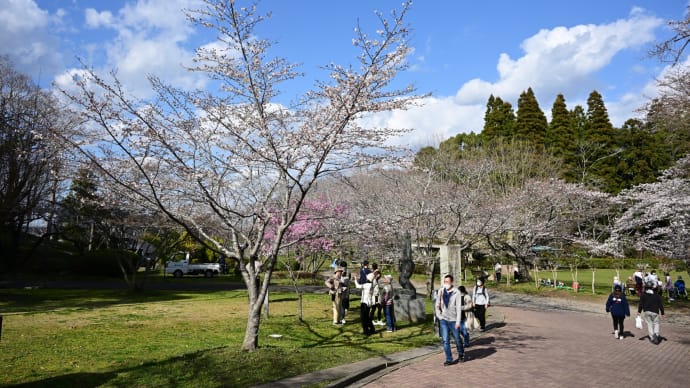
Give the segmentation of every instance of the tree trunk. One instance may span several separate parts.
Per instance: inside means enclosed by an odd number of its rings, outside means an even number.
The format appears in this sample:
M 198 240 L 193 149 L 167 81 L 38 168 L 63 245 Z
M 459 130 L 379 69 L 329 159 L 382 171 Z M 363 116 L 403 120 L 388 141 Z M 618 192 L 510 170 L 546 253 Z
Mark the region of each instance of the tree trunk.
M 242 350 L 247 351 L 253 351 L 257 349 L 259 345 L 258 333 L 260 324 L 261 313 L 261 306 L 263 303 L 256 301 L 252 304 L 250 301 L 250 306 L 253 306 L 253 308 L 250 307 L 246 327 L 245 334 L 242 346 Z M 260 305 L 256 306 L 257 302 Z
M 303 296 L 302 292 L 298 292 L 298 315 L 300 323 L 302 320 L 303 322 Z
M 251 275 L 247 278 L 245 278 L 247 286 L 249 307 L 248 305 L 248 316 L 243 343 L 241 349 L 245 351 L 253 351 L 259 348 L 259 340 L 258 336 L 261 318 L 261 313 L 264 303 L 264 299 L 268 291 L 267 286 L 265 288 L 265 293 L 262 293 L 260 286 L 261 284 L 259 276 L 253 277 Z M 270 274 L 267 273 L 264 282 L 270 282 Z

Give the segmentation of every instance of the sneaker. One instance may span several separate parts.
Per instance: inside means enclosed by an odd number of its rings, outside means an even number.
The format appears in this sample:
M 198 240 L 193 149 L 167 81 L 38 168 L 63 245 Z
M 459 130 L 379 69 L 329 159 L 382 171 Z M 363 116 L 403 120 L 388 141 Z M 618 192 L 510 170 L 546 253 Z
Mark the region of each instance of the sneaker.
M 619 337 L 619 332 L 618 330 L 614 330 L 614 337 L 617 338 Z
M 463 362 L 464 362 L 464 355 L 460 355 L 456 361 L 456 363 Z
M 623 340 L 624 338 L 624 337 L 622 334 L 619 338 L 619 340 Z
M 387 328 L 386 332 L 390 333 L 394 331 L 392 329 L 388 329 Z
M 458 363 L 460 361 L 456 360 L 451 360 L 453 361 L 445 361 L 443 365 L 445 366 L 454 365 Z

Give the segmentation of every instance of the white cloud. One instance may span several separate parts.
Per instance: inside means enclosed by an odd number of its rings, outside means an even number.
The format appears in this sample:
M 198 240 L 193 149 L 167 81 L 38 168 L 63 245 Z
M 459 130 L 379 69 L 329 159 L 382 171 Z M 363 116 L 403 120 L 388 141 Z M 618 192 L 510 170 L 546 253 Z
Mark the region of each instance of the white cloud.
M 497 67 L 499 79 L 493 83 L 476 80 L 471 81 L 461 87 L 457 94 L 458 102 L 473 102 L 486 101 L 490 93 L 500 96 L 505 100 L 516 100 L 520 93 L 531 86 L 538 97 L 543 95 L 552 101 L 559 92 L 565 95 L 577 95 L 590 92 L 597 83 L 596 72 L 607 66 L 615 55 L 627 49 L 641 46 L 654 40 L 654 30 L 663 24 L 663 20 L 643 14 L 639 9 L 634 9 L 629 18 L 602 25 L 580 25 L 568 28 L 564 27 L 557 27 L 550 30 L 543 29 L 523 42 L 521 46 L 525 54 L 515 60 L 505 53 L 500 55 Z M 478 94 L 479 85 L 484 93 Z
M 117 70 L 118 79 L 132 92 L 141 97 L 151 96 L 151 92 L 147 78 L 150 75 L 155 75 L 172 85 L 188 89 L 203 85 L 204 79 L 198 74 L 192 74 L 185 69 L 183 65 L 191 65 L 194 54 L 193 50 L 185 47 L 185 43 L 195 32 L 186 19 L 183 9 L 197 8 L 200 4 L 198 0 L 140 0 L 126 5 L 117 11 L 99 11 L 92 8 L 85 10 L 86 24 L 93 29 L 104 28 L 117 32 L 116 38 L 104 45 L 106 61 L 101 66 L 100 72 L 105 73 L 113 69 Z M 89 54 L 98 57 L 94 52 L 90 50 Z
M 45 28 L 49 22 L 49 16 L 47 12 L 42 10 L 31 0 L 5 0 L 2 9 L 0 9 L 0 24 L 5 32 L 11 34 L 28 33 Z
M 570 109 L 576 105 L 586 106 L 587 95 L 593 90 L 599 89 L 606 99 L 605 90 L 608 86 L 597 79 L 597 73 L 610 64 L 615 55 L 627 49 L 639 47 L 654 40 L 654 30 L 664 23 L 662 19 L 646 15 L 639 7 L 631 11 L 629 18 L 602 25 L 582 25 L 541 30 L 536 34 L 524 40 L 521 46 L 525 54 L 515 59 L 504 53 L 499 55 L 497 66 L 498 80 L 494 82 L 480 79 L 472 79 L 463 84 L 453 98 L 431 99 L 424 107 L 390 115 L 388 123 L 394 126 L 402 122 L 408 127 L 416 127 L 415 131 L 401 141 L 416 147 L 435 145 L 442 140 L 461 132 L 481 132 L 486 102 L 490 94 L 511 102 L 515 110 L 518 96 L 529 87 L 533 89 L 544 112 L 549 116 L 552 102 L 559 93 L 565 94 Z M 645 96 L 639 89 L 624 93 L 616 100 L 605 100 L 613 125 L 620 126 L 626 120 L 637 115 L 633 112 L 645 102 Z M 640 70 L 633 68 L 628 70 L 632 72 Z
M 410 128 L 414 130 L 400 138 L 392 139 L 390 143 L 396 145 L 401 145 L 415 149 L 426 146 L 437 146 L 439 142 L 459 133 L 479 132 L 483 126 L 483 117 L 486 103 L 473 105 L 469 104 L 459 105 L 453 97 L 439 98 L 429 97 L 422 101 L 423 105 L 410 108 L 410 110 L 381 113 L 367 119 L 366 126 L 374 126 L 378 127 L 387 126 L 397 128 Z
M 85 10 L 85 19 L 87 26 L 91 28 L 108 27 L 114 27 L 113 22 L 113 14 L 109 11 L 105 11 L 99 12 L 93 8 L 89 8 Z
M 33 0 L 4 0 L 0 12 L 0 46 L 3 52 L 8 54 L 14 63 L 17 70 L 32 77 L 39 77 L 44 73 L 52 74 L 60 65 L 61 59 L 58 48 L 58 40 L 50 32 L 51 26 L 59 25 L 59 18 L 65 13 L 61 10 L 54 16 L 39 8 Z

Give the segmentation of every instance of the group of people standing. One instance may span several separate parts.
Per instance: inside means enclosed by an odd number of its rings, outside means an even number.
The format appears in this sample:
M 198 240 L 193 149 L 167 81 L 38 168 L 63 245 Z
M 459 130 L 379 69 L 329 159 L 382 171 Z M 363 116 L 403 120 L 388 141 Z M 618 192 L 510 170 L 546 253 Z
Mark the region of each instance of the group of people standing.
M 382 276 L 375 262 L 370 269 L 368 260 L 364 260 L 358 277 L 353 278 L 356 289 L 361 289 L 360 308 L 360 319 L 364 335 L 370 335 L 376 332 L 375 325 L 386 325 L 388 333 L 395 331 L 394 294 L 391 275 Z M 346 324 L 345 316 L 349 307 L 349 299 L 351 279 L 346 274 L 346 262 L 340 261 L 334 268 L 334 276 L 328 279 L 325 283 L 331 297 L 333 309 L 333 325 L 339 325 Z M 385 324 L 382 318 L 382 312 L 385 317 Z
M 659 278 L 656 271 L 645 272 L 640 269 L 637 269 L 632 276 L 629 276 L 625 286 L 629 289 L 634 287 L 636 295 L 642 295 L 648 285 L 654 285 L 653 290 L 662 296 L 665 291 L 669 301 L 674 301 L 676 291 L 679 287 L 679 281 L 683 283 L 682 285 L 684 289 L 684 284 L 680 275 L 674 284 L 669 273 L 665 272 L 663 276 L 663 280 Z
M 443 286 L 438 292 L 435 303 L 435 313 L 439 323 L 439 329 L 442 340 L 445 357 L 444 366 L 452 365 L 465 360 L 464 349 L 470 346 L 469 323 L 477 318 L 480 330 L 485 330 L 486 320 L 486 310 L 489 305 L 489 295 L 482 280 L 477 280 L 471 296 L 464 286 L 455 287 L 453 275 L 447 274 L 443 280 Z M 458 357 L 453 360 L 450 342 L 451 335 L 455 342 Z

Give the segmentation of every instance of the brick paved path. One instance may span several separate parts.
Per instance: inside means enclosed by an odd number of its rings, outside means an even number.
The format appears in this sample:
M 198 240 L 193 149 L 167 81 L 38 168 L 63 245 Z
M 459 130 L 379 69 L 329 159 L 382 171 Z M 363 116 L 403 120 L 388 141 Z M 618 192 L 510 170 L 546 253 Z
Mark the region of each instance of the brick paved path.
M 646 387 L 690 387 L 690 328 L 661 323 L 661 336 L 665 338 L 660 345 L 653 345 L 646 338 L 646 326 L 643 330 L 635 329 L 633 317 L 625 319 L 626 339 L 617 341 L 613 336 L 611 320 L 609 314 L 588 312 L 528 310 L 515 307 L 498 306 L 491 308 L 487 331 L 478 336 L 465 353 L 470 359 L 464 363 L 443 367 L 444 356 L 442 352 L 400 368 L 365 385 L 369 387 L 456 387 L 460 386 L 491 387 Z M 505 317 L 502 323 L 496 323 L 497 317 Z

